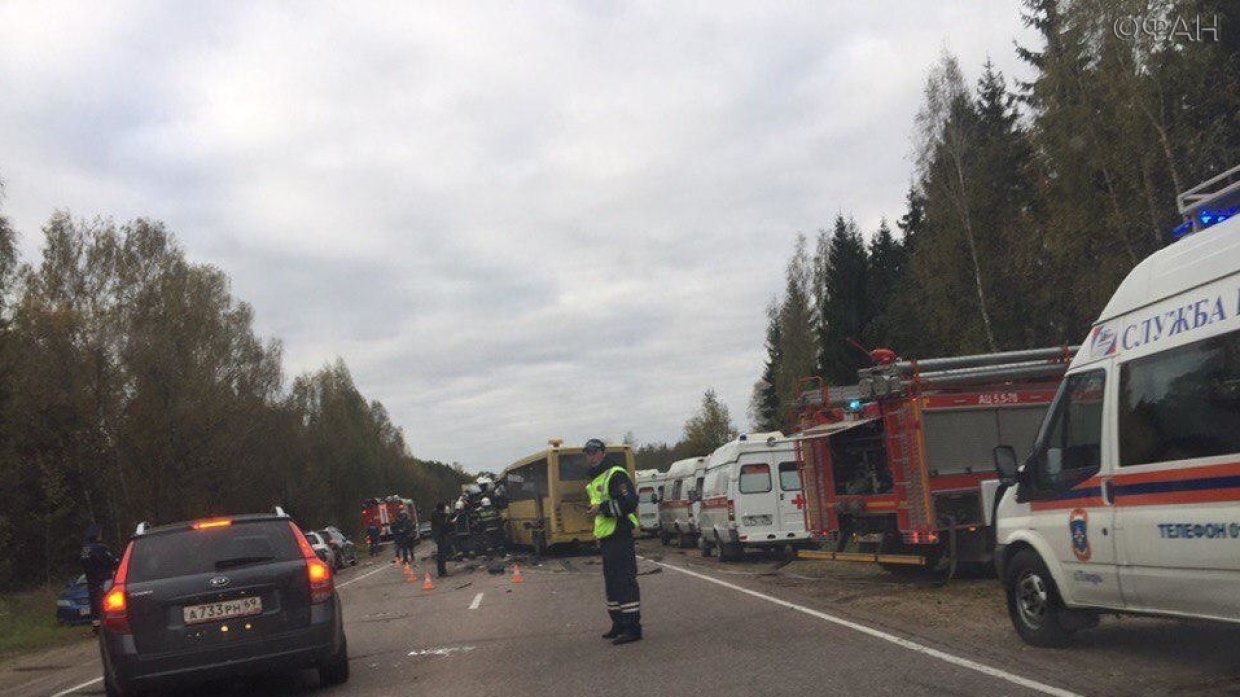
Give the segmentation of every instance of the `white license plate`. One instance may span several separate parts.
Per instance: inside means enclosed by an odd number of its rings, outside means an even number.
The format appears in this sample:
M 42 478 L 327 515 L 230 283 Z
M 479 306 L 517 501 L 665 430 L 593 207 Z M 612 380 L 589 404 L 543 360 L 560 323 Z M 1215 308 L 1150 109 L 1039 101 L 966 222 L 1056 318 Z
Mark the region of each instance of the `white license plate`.
M 88 616 L 92 610 L 88 607 L 81 607 L 83 608 L 78 608 L 79 616 Z
M 183 616 L 185 624 L 193 624 L 231 619 L 231 618 L 262 614 L 262 598 L 255 596 L 238 599 L 207 604 L 188 606 L 183 607 Z

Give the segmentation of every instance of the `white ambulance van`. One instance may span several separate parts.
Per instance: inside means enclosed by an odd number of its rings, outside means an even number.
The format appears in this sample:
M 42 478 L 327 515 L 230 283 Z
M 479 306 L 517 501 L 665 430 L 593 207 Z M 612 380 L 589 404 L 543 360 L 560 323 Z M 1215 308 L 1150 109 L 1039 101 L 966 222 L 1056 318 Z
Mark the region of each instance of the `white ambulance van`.
M 780 431 L 743 435 L 717 449 L 706 461 L 701 510 L 697 520 L 700 530 L 699 547 L 704 557 L 716 552 L 720 561 L 738 559 L 746 547 L 792 551 L 811 542 L 804 518 L 804 499 L 793 439 L 786 439 Z
M 638 506 L 637 513 L 641 532 L 647 535 L 655 535 L 658 530 L 658 480 L 660 474 L 657 469 L 648 469 L 646 470 L 636 470 L 635 475 L 638 498 Z
M 660 527 L 659 534 L 661 542 L 666 546 L 675 538 L 679 547 L 691 547 L 696 538 L 696 528 L 692 506 L 695 495 L 695 477 L 698 467 L 706 458 L 694 457 L 676 461 L 670 467 L 664 478 L 664 495 L 658 504 Z
M 1136 265 L 1111 298 L 1072 363 L 1027 458 L 1020 464 L 1012 447 L 1001 446 L 994 451 L 1002 489 L 995 507 L 996 559 L 1014 626 L 1024 641 L 1037 646 L 1064 646 L 1074 631 L 1095 626 L 1099 612 L 1152 614 L 1240 622 L 1240 217 L 1228 218 L 1240 203 L 1240 167 L 1179 196 L 1189 234 Z

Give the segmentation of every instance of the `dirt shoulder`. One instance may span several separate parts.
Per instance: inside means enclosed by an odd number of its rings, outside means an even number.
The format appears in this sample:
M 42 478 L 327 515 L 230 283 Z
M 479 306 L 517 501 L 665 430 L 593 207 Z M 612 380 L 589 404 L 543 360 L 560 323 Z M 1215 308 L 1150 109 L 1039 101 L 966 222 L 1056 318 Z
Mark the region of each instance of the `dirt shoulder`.
M 698 551 L 664 547 L 652 539 L 639 542 L 639 554 L 715 575 L 726 580 L 859 622 L 1028 677 L 1090 695 L 1240 695 L 1240 668 L 1235 659 L 1235 647 L 1240 644 L 1240 627 L 1213 623 L 1130 617 L 1104 617 L 1098 628 L 1078 633 L 1072 647 L 1055 651 L 1025 646 L 1010 626 L 1001 585 L 993 578 L 958 578 L 941 587 L 930 577 L 901 578 L 870 564 L 800 560 L 785 563 L 751 552 L 743 562 L 724 564 L 701 557 Z

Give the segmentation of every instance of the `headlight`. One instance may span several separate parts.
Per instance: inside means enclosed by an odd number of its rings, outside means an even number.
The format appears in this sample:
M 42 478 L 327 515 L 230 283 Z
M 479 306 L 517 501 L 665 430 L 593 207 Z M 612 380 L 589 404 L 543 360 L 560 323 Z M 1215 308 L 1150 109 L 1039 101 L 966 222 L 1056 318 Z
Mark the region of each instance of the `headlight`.
M 71 608 L 75 606 L 71 601 L 63 599 L 59 599 L 57 602 L 57 606 L 63 608 Z

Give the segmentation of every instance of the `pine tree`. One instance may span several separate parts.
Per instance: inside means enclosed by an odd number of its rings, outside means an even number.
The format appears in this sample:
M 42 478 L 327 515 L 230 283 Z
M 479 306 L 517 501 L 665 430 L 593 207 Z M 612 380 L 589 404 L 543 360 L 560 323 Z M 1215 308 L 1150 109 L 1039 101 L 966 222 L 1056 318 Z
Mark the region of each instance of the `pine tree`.
M 852 342 L 863 339 L 871 314 L 867 284 L 869 262 L 864 242 L 856 223 L 840 214 L 836 219 L 826 250 L 826 258 L 820 265 L 826 270 L 822 294 L 818 301 L 817 327 L 818 347 L 816 373 L 829 384 L 838 385 L 855 384 L 857 380 L 856 369 L 869 363 Z
M 867 306 L 871 315 L 860 339 L 867 348 L 890 347 L 893 337 L 890 309 L 898 299 L 898 285 L 905 271 L 905 249 L 903 243 L 896 238 L 884 218 L 880 222 L 879 228 L 871 239 L 868 247 L 869 269 L 866 281 Z
M 811 293 L 810 262 L 806 252 L 806 238 L 799 234 L 793 255 L 786 268 L 786 284 L 783 302 L 779 314 L 780 359 L 775 380 L 775 390 L 778 397 L 778 420 L 786 429 L 794 423 L 795 414 L 791 411 L 800 394 L 801 381 L 814 374 L 817 352 L 814 333 Z
M 780 429 L 780 402 L 776 387 L 777 376 L 780 369 L 782 354 L 782 342 L 778 302 L 773 299 L 767 309 L 768 322 L 765 345 L 767 356 L 760 380 L 755 384 L 751 401 L 750 416 L 755 429 L 759 431 L 771 431 Z

